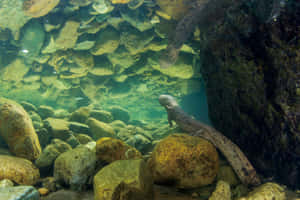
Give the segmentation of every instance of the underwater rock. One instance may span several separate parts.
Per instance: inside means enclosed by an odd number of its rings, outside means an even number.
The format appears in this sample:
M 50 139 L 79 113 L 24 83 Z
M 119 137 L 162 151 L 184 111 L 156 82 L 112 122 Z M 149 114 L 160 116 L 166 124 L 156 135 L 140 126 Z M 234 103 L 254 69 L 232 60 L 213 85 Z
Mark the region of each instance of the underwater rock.
M 29 114 L 31 119 L 33 123 L 39 123 L 41 126 L 42 128 L 43 124 L 41 117 L 37 114 L 37 113 L 33 111 L 29 111 L 28 114 Z
M 113 120 L 113 116 L 110 112 L 102 110 L 91 110 L 90 115 L 90 117 L 92 117 L 100 121 L 107 123 L 111 123 Z
M 99 139 L 96 144 L 96 154 L 98 159 L 104 161 L 108 163 L 111 163 L 117 160 L 125 160 L 136 159 L 140 159 L 142 158 L 142 154 L 136 149 L 135 148 L 128 145 L 124 142 L 118 139 L 108 137 L 104 137 L 100 139 Z
M 80 143 L 81 144 L 88 144 L 89 142 L 93 142 L 94 141 L 89 135 L 83 134 L 76 134 L 75 136 Z
M 121 15 L 123 19 L 129 23 L 131 25 L 137 29 L 141 32 L 148 30 L 153 28 L 153 25 L 150 20 L 152 20 L 146 16 L 144 12 L 138 9 L 134 10 L 122 9 L 121 11 Z
M 158 0 L 156 1 L 159 7 L 166 13 L 174 19 L 177 20 L 181 19 L 189 10 L 192 6 L 194 4 L 192 0 L 180 0 L 176 1 L 168 0 Z M 202 1 L 204 0 L 199 0 Z
M 137 134 L 133 136 L 131 136 L 127 141 L 126 139 L 126 143 L 134 147 L 144 154 L 145 154 L 151 150 L 153 148 L 152 143 L 149 139 L 142 135 L 138 134 Z
M 240 183 L 239 180 L 231 166 L 226 165 L 224 166 L 220 166 L 217 176 L 217 180 L 219 181 L 221 180 L 226 182 L 231 186 L 235 186 L 239 184 Z
M 218 154 L 214 146 L 210 143 L 202 138 L 194 137 L 184 134 L 173 134 L 159 142 L 152 152 L 150 160 L 148 162 L 153 174 L 155 182 L 162 183 L 166 182 L 175 184 L 179 188 L 194 188 L 204 186 L 212 183 L 214 180 L 217 174 L 219 166 Z
M 51 142 L 51 144 L 47 145 L 43 150 L 41 154 L 35 162 L 36 166 L 40 168 L 50 168 L 52 167 L 55 160 L 60 154 L 65 152 L 71 150 L 72 148 L 69 144 L 59 139 L 53 139 Z
M 31 21 L 23 27 L 22 32 L 22 36 L 20 40 L 21 50 L 19 54 L 24 57 L 26 58 L 27 63 L 32 63 L 37 56 L 39 55 L 45 39 L 45 32 L 42 25 L 37 21 Z
M 226 200 L 231 200 L 231 193 L 230 186 L 227 182 L 223 181 L 218 181 L 216 187 L 215 191 L 212 194 L 209 198 L 209 200 L 221 200 L 219 199 Z
M 93 0 L 69 0 L 69 3 L 72 5 L 81 7 L 82 6 L 87 6 L 93 2 Z
M 82 133 L 89 134 L 90 132 L 90 130 L 89 126 L 88 126 L 85 124 L 77 122 L 71 122 L 73 121 L 69 122 L 68 121 L 69 128 L 72 132 L 77 133 Z
M 286 200 L 286 196 L 284 188 L 279 185 L 276 183 L 268 182 L 270 183 L 266 183 L 256 188 L 252 191 L 245 197 L 239 198 L 239 200 Z
M 194 76 L 193 61 L 192 55 L 186 54 L 183 55 L 180 55 L 177 60 L 174 64 L 167 68 L 162 68 L 158 61 L 155 57 L 149 58 L 148 59 L 148 65 L 149 65 L 154 69 L 159 71 L 162 73 L 171 77 L 174 77 L 182 79 L 189 79 Z
M 60 139 L 65 140 L 69 137 L 71 133 L 69 129 L 69 122 L 63 119 L 51 118 L 47 118 L 44 122 L 45 127 L 49 130 L 49 133 L 53 136 L 51 137 Z
M 86 188 L 90 178 L 93 174 L 95 170 L 96 166 L 96 160 L 97 160 L 95 152 L 92 151 L 86 147 L 80 145 L 79 147 L 61 154 L 55 161 L 54 168 L 54 175 L 55 179 L 68 185 L 69 185 L 72 190 L 80 191 Z
M 20 36 L 20 29 L 32 18 L 30 17 L 25 15 L 25 14 L 23 10 L 23 1 L 21 0 L 1 0 L 0 3 L 0 27 L 4 29 L 6 28 L 10 29 L 15 40 L 18 40 Z
M 101 55 L 107 53 L 113 53 L 118 47 L 120 42 L 120 38 L 119 33 L 113 28 L 109 27 L 105 29 L 98 33 L 95 45 L 94 46 L 91 50 L 91 53 L 94 55 Z
M 40 195 L 40 196 L 44 196 L 48 195 L 50 191 L 46 188 L 39 188 L 38 191 Z
M 73 121 L 81 123 L 86 123 L 84 122 L 88 119 L 90 110 L 88 107 L 81 107 L 72 113 L 71 114 L 69 120 L 69 121 Z
M 15 102 L 4 98 L 0 98 L 0 133 L 1 135 L 8 145 L 11 152 L 20 157 L 25 158 L 29 160 L 34 160 L 40 155 L 41 151 L 41 147 L 39 142 L 38 137 L 34 129 L 32 122 L 28 113 L 24 110 L 22 106 Z
M 72 134 L 66 139 L 66 142 L 70 145 L 71 145 L 72 148 L 74 148 L 81 144 L 77 138 Z
M 4 179 L 8 179 L 13 181 L 19 184 L 28 185 L 33 185 L 37 182 L 40 177 L 39 169 L 38 168 L 34 166 L 32 162 L 26 159 L 21 158 L 12 156 L 0 155 L 0 164 L 1 162 L 0 169 L 0 180 Z
M 130 0 L 130 1 L 127 6 L 131 9 L 134 10 L 141 6 L 142 4 L 143 6 L 144 0 Z
M 71 115 L 70 114 L 67 110 L 63 109 L 56 109 L 54 112 L 54 116 L 52 117 L 57 118 L 67 118 Z
M 130 2 L 132 0 L 109 0 L 113 3 L 111 4 L 126 4 Z
M 115 68 L 115 72 L 119 74 L 120 74 L 128 68 L 130 67 L 136 62 L 140 59 L 140 57 L 139 55 L 135 56 L 131 55 L 130 52 L 127 51 L 125 47 L 120 47 L 113 53 L 107 55 L 107 57 L 112 64 Z
M 147 45 L 152 41 L 155 35 L 154 34 L 152 30 L 141 32 L 143 33 L 140 32 L 134 28 L 130 27 L 127 28 L 127 29 L 121 32 L 120 41 L 121 44 L 124 45 L 127 50 L 132 54 L 136 54 L 143 50 L 145 47 Z
M 74 48 L 72 49 L 80 51 L 83 50 L 89 50 L 95 45 L 95 41 L 82 41 L 84 42 L 76 43 L 76 44 Z
M 44 105 L 40 105 L 38 108 L 38 113 L 42 119 L 46 119 L 47 118 L 52 117 L 54 116 L 54 112 L 55 112 L 53 108 L 49 106 Z
M 109 0 L 94 0 L 94 2 L 92 6 L 93 9 L 99 14 L 105 14 L 110 12 L 113 11 L 114 7 Z
M 5 67 L 1 69 L 0 68 L 1 75 L 1 79 L 4 80 L 8 81 L 19 82 L 23 80 L 23 78 L 28 71 L 29 71 L 30 67 L 26 65 L 22 59 L 20 58 L 15 59 L 15 60 Z M 14 73 L 17 72 L 19 73 Z
M 22 106 L 27 112 L 34 111 L 36 114 L 38 111 L 35 105 L 34 105 L 30 103 L 25 101 L 21 101 L 20 104 L 21 106 L 22 104 Z
M 16 186 L 14 187 L 0 188 L 0 199 L 3 200 L 39 200 L 40 198 L 38 190 L 31 186 Z
M 126 128 L 127 125 L 122 121 L 120 120 L 115 120 L 109 124 L 112 126 L 116 133 L 118 133 L 120 129 L 125 128 Z
M 94 180 L 94 190 L 95 200 L 99 200 L 103 199 L 112 200 L 116 198 L 127 200 L 142 200 L 140 199 L 149 200 L 153 200 L 153 181 L 149 170 L 144 160 L 139 159 L 137 160 L 119 160 L 114 162 L 103 168 L 95 175 Z
M 52 36 L 51 37 L 49 43 L 42 51 L 42 53 L 46 54 L 47 53 L 53 53 L 58 50 L 65 50 L 74 48 L 76 44 L 78 38 L 80 34 L 77 31 L 80 25 L 80 23 L 79 22 L 68 20 L 61 29 L 56 39 L 54 40 Z
M 107 76 L 112 75 L 114 74 L 114 70 L 111 62 L 104 56 L 97 56 L 96 58 L 95 56 L 95 61 L 96 65 L 91 69 L 89 71 L 90 74 L 97 76 Z
M 113 106 L 109 107 L 109 110 L 112 114 L 114 119 L 116 120 L 120 120 L 126 123 L 128 123 L 130 119 L 130 116 L 128 110 L 125 109 L 119 106 Z
M 88 118 L 88 120 L 86 122 L 90 128 L 93 139 L 98 140 L 99 138 L 106 137 L 115 137 L 116 135 L 113 128 L 108 124 L 97 120 L 93 118 Z
M 90 191 L 79 192 L 70 190 L 66 190 L 64 189 L 50 194 L 42 200 L 67 200 L 65 199 L 73 200 L 94 200 L 93 195 L 94 194 Z
M 13 187 L 14 185 L 14 184 L 11 180 L 7 179 L 2 179 L 0 182 L 0 188 L 7 187 Z
M 124 23 L 124 19 L 120 17 L 116 17 L 112 16 L 107 19 L 107 23 L 113 27 L 118 30 L 120 29 L 120 25 L 121 25 L 123 21 Z
M 26 15 L 34 18 L 38 18 L 47 14 L 54 8 L 59 4 L 60 0 L 24 0 L 23 5 L 23 9 Z

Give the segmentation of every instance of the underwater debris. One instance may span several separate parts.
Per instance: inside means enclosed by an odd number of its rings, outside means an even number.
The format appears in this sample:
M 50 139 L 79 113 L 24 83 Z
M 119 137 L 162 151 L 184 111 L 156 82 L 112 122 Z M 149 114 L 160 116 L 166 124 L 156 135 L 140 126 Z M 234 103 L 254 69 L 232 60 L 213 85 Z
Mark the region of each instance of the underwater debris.
M 159 103 L 166 109 L 168 116 L 168 120 L 171 127 L 172 125 L 172 121 L 174 121 L 178 124 L 180 128 L 194 136 L 198 136 L 210 141 L 213 145 L 219 149 L 229 162 L 243 184 L 250 185 L 259 185 L 261 182 L 259 177 L 258 177 L 254 168 L 239 147 L 219 132 L 213 128 L 198 121 L 194 119 L 190 116 L 185 113 L 179 106 L 179 105 L 173 97 L 169 95 L 160 95 L 159 99 Z

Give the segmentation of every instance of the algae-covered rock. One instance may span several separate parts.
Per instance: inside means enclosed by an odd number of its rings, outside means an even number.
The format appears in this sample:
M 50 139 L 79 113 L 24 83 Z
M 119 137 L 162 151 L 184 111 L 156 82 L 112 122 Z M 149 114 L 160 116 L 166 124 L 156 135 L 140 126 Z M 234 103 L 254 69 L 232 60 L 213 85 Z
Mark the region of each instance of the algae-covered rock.
M 101 110 L 92 110 L 90 113 L 90 117 L 92 117 L 100 121 L 107 123 L 111 123 L 113 121 L 113 117 L 111 113 L 107 111 Z
M 98 56 L 96 57 L 95 58 L 95 66 L 91 69 L 89 71 L 92 75 L 99 76 L 106 76 L 113 75 L 114 73 L 114 69 L 111 62 L 104 56 Z
M 125 50 L 127 49 L 123 47 L 120 47 L 113 53 L 108 54 L 107 57 L 111 63 L 112 63 L 115 68 L 115 71 L 120 74 L 126 69 L 130 67 L 136 62 L 139 60 L 139 56 L 135 56 L 131 55 L 129 51 Z
M 104 137 L 115 137 L 115 133 L 113 128 L 108 124 L 97 120 L 93 118 L 88 118 L 87 122 L 86 122 L 90 128 L 93 139 L 97 140 L 98 139 Z
M 109 109 L 109 110 L 112 114 L 115 120 L 120 120 L 126 123 L 128 123 L 130 119 L 130 116 L 128 110 L 125 109 L 119 106 L 111 106 Z
M 135 135 L 128 138 L 130 139 L 126 140 L 126 143 L 134 147 L 144 154 L 145 154 L 151 150 L 153 146 L 152 145 L 151 141 L 147 138 L 144 136 L 140 134 L 137 134 Z
M 36 114 L 38 112 L 36 106 L 28 102 L 24 101 L 20 102 L 20 106 L 21 104 L 22 106 L 27 112 L 34 111 Z
M 40 177 L 39 169 L 35 167 L 32 162 L 26 159 L 16 157 L 12 156 L 0 155 L 0 164 L 1 162 L 0 169 L 0 180 L 4 179 L 8 179 L 13 181 L 19 184 L 28 185 L 33 185 L 37 182 Z
M 47 14 L 54 8 L 59 4 L 60 0 L 24 0 L 23 5 L 23 9 L 26 15 L 31 17 L 36 18 L 43 16 Z
M 101 55 L 107 53 L 111 53 L 115 51 L 118 47 L 120 42 L 120 38 L 119 34 L 114 28 L 110 27 L 108 27 L 100 32 L 97 36 L 96 42 L 94 46 L 91 50 L 91 53 L 94 55 Z
M 55 111 L 54 110 L 52 107 L 44 105 L 40 105 L 38 108 L 38 112 L 42 119 L 47 119 L 45 118 L 53 117 Z
M 69 129 L 69 125 L 68 121 L 67 121 L 63 119 L 51 118 L 47 118 L 44 122 L 45 124 L 45 128 L 46 126 L 53 138 L 60 138 L 58 139 L 66 140 L 70 135 L 71 134 Z
M 60 154 L 65 152 L 71 150 L 72 148 L 69 144 L 59 139 L 53 139 L 51 142 L 51 144 L 47 145 L 43 150 L 41 154 L 35 162 L 36 166 L 40 168 L 51 167 L 52 167 L 53 164 L 55 160 Z
M 240 198 L 239 200 L 286 200 L 286 196 L 284 188 L 279 185 L 275 183 L 269 182 L 270 183 L 266 183 L 256 188 L 245 197 Z
M 116 198 L 120 199 L 129 200 L 149 200 L 153 199 L 153 181 L 150 172 L 146 164 L 143 160 L 139 159 L 137 160 L 122 160 L 116 161 L 107 166 L 103 168 L 95 175 L 94 180 L 94 188 L 95 200 L 101 200 L 103 199 L 112 200 Z
M 88 144 L 89 142 L 93 142 L 94 141 L 89 135 L 83 134 L 79 134 L 75 135 L 75 136 L 80 143 L 81 144 Z
M 149 31 L 140 32 L 136 29 L 131 27 L 128 27 L 126 30 L 122 31 L 120 39 L 121 40 L 121 44 L 124 45 L 127 50 L 132 54 L 136 54 L 138 53 L 145 48 L 146 44 L 147 45 L 153 40 L 154 36 L 153 31 L 149 30 Z
M 5 67 L 1 69 L 0 70 L 1 74 L 1 78 L 2 80 L 18 82 L 22 81 L 24 76 L 29 71 L 30 67 L 26 65 L 22 59 L 20 58 L 18 58 Z M 16 73 L 17 72 L 19 73 Z
M 93 9 L 99 14 L 105 14 L 110 12 L 113 11 L 114 7 L 109 0 L 94 0 L 94 2 L 92 6 Z
M 83 123 L 86 121 L 89 116 L 90 109 L 87 107 L 81 107 L 75 111 L 72 114 L 71 112 L 70 119 L 68 120 L 73 121 Z
M 78 38 L 80 34 L 79 33 L 77 30 L 79 28 L 80 24 L 81 23 L 74 21 L 70 20 L 68 21 L 67 21 L 61 29 L 56 39 L 54 41 L 53 37 L 51 37 L 48 45 L 42 51 L 42 53 L 53 53 L 58 50 L 65 50 L 74 48 L 76 44 Z
M 153 25 L 150 20 L 152 20 L 146 16 L 148 15 L 145 15 L 144 11 L 138 9 L 134 10 L 123 9 L 122 8 L 121 13 L 122 18 L 130 24 L 137 29 L 142 32 L 150 29 L 153 28 Z
M 92 151 L 86 147 L 81 146 L 74 149 L 61 154 L 55 161 L 54 168 L 54 176 L 57 180 L 66 184 L 70 186 L 74 190 L 81 190 L 86 187 L 90 177 L 93 175 L 96 165 L 96 154 Z
M 82 133 L 89 134 L 90 132 L 90 128 L 85 124 L 77 122 L 68 122 L 69 126 L 69 128 L 72 132 L 77 133 Z
M 176 1 L 168 0 L 158 0 L 156 1 L 159 7 L 166 13 L 174 19 L 177 20 L 181 19 L 189 10 L 193 5 L 194 4 L 192 0 L 180 0 Z
M 217 176 L 217 180 L 222 180 L 226 182 L 231 186 L 235 186 L 239 184 L 239 180 L 236 175 L 231 166 L 225 165 L 226 166 L 221 166 L 219 169 Z
M 30 21 L 23 29 L 23 33 L 20 41 L 21 43 L 21 49 L 22 49 L 20 53 L 22 56 L 26 57 L 26 60 L 31 59 L 33 63 L 33 59 L 39 55 L 45 38 L 45 33 L 42 24 L 36 21 Z
M 32 121 L 28 113 L 24 110 L 22 106 L 15 102 L 4 98 L 0 98 L 0 133 L 1 135 L 8 145 L 11 152 L 20 157 L 23 157 L 29 160 L 34 160 L 40 155 L 41 151 L 41 147 L 36 133 L 33 126 Z
M 92 3 L 94 1 L 92 0 L 69 0 L 69 2 L 71 5 L 78 6 L 86 6 Z
M 202 138 L 190 136 L 185 134 L 175 134 L 169 136 L 158 143 L 152 153 L 149 163 L 153 173 L 154 179 L 157 182 L 172 182 L 179 188 L 194 188 L 211 184 L 214 180 L 218 171 L 218 154 L 214 146 L 210 143 Z
M 171 77 L 174 77 L 182 79 L 189 79 L 194 75 L 193 62 L 192 63 L 193 60 L 192 55 L 188 55 L 184 54 L 179 56 L 177 61 L 174 64 L 167 68 L 162 68 L 158 61 L 154 58 L 156 57 L 150 58 L 148 58 L 148 65 L 149 65 L 154 69 L 159 71 L 162 73 Z
M 97 158 L 106 162 L 110 163 L 117 160 L 142 159 L 142 154 L 136 149 L 135 148 L 128 145 L 122 141 L 118 139 L 108 137 L 104 137 L 100 139 L 99 139 L 96 144 L 96 152 Z
M 76 43 L 75 47 L 72 49 L 77 50 L 89 50 L 95 45 L 95 41 L 85 41 L 77 43 Z
M 12 187 L 0 188 L 0 199 L 3 200 L 39 200 L 40 198 L 40 196 L 38 190 L 31 186 L 14 186 L 16 187 Z
M 0 3 L 0 28 L 5 29 L 7 28 L 10 29 L 13 35 L 15 40 L 18 40 L 20 35 L 20 29 L 32 18 L 30 17 L 25 15 L 25 14 L 23 10 L 23 1 L 21 0 L 1 0 Z
M 14 185 L 14 184 L 11 180 L 7 179 L 2 179 L 0 182 L 0 188 L 9 187 L 15 186 Z
M 223 181 L 218 181 L 217 186 L 216 184 L 216 188 L 215 190 L 210 197 L 209 200 L 221 200 L 219 199 L 226 200 L 231 200 L 231 193 L 230 186 L 227 182 Z

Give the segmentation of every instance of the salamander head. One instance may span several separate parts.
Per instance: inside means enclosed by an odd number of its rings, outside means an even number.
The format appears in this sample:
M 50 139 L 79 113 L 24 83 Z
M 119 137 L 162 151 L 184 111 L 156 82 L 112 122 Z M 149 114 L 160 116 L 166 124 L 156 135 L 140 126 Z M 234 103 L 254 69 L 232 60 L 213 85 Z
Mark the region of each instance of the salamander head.
M 170 95 L 160 95 L 159 98 L 159 103 L 166 108 L 169 109 L 173 107 L 175 107 L 179 106 L 175 99 L 175 98 Z

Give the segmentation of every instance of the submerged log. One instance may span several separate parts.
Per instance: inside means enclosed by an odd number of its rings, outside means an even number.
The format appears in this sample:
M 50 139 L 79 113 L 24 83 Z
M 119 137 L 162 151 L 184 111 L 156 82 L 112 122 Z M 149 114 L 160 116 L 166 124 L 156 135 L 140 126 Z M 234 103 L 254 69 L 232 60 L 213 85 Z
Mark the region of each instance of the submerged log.
M 174 120 L 178 126 L 185 131 L 194 136 L 198 136 L 203 138 L 211 142 L 215 147 L 219 149 L 226 158 L 231 165 L 234 170 L 243 184 L 250 185 L 259 185 L 261 182 L 254 168 L 242 151 L 241 151 L 239 147 L 217 130 L 194 119 L 183 111 L 173 97 L 169 95 L 160 95 L 159 100 L 160 104 L 165 107 L 168 114 L 168 120 L 171 127 Z

